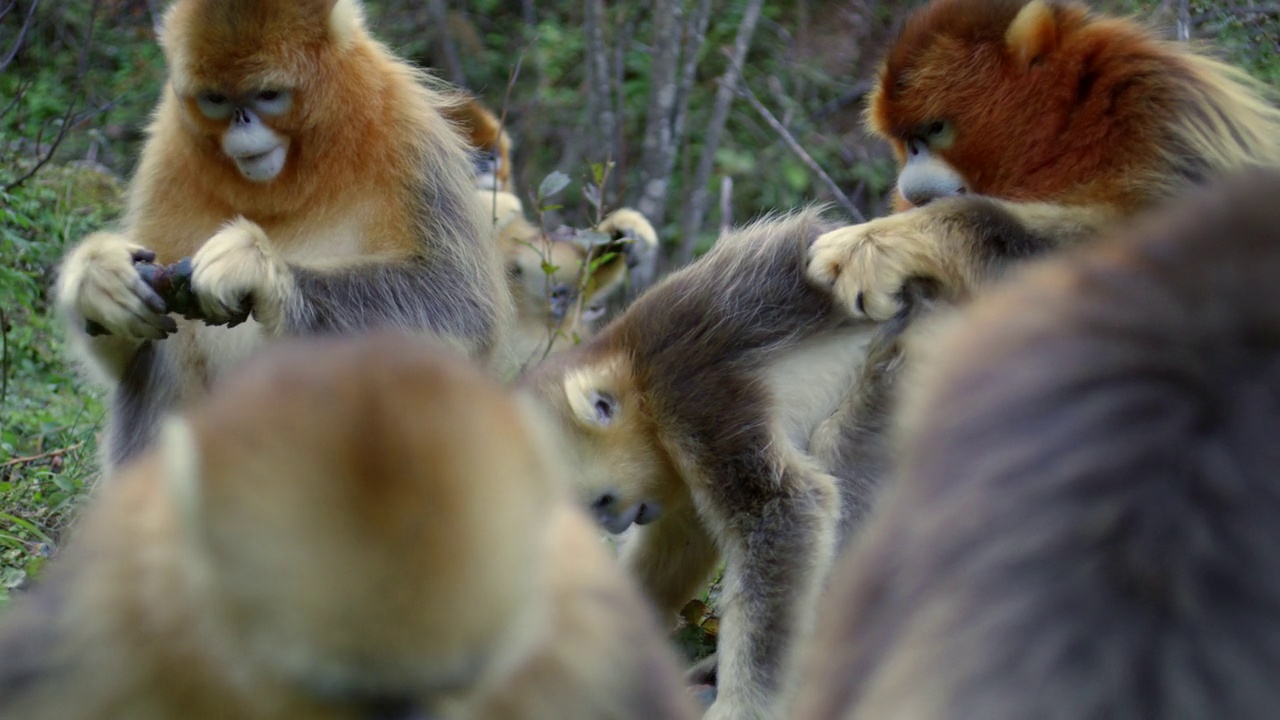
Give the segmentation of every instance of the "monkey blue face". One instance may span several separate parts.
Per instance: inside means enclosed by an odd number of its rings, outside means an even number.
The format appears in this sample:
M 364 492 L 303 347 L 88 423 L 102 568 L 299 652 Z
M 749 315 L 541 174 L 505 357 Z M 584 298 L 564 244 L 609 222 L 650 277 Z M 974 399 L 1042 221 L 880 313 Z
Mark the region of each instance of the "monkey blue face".
M 288 136 L 274 130 L 268 123 L 289 113 L 293 105 L 294 93 L 287 89 L 262 89 L 246 93 L 234 94 L 214 89 L 197 93 L 193 99 L 195 107 L 203 118 L 209 122 L 223 125 L 220 144 L 222 152 L 234 163 L 241 175 L 252 182 L 265 183 L 274 180 L 285 167 L 290 143 Z

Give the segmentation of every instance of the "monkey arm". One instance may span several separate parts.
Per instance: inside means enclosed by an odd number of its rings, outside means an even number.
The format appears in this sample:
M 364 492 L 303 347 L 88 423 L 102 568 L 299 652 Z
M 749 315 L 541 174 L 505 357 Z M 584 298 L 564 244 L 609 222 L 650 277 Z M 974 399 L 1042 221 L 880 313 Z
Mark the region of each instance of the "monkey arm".
M 241 317 L 248 309 L 267 335 L 342 332 L 378 327 L 428 331 L 443 337 L 461 339 L 468 350 L 487 352 L 498 334 L 505 288 L 498 276 L 499 264 L 485 265 L 485 257 L 458 236 L 416 251 L 294 262 L 282 256 L 259 225 L 242 218 L 220 229 L 192 258 L 191 288 L 205 322 L 218 323 Z
M 911 280 L 926 279 L 940 298 L 953 302 L 965 299 L 973 289 L 1000 273 L 1011 261 L 1031 257 L 1093 236 L 1117 217 L 1114 211 L 1103 207 L 1014 202 L 979 196 L 962 196 L 938 200 L 925 206 L 858 225 L 841 228 L 821 236 L 810 249 L 809 277 L 822 286 L 831 288 L 838 299 L 857 315 L 883 322 L 898 314 L 906 305 L 903 290 Z
M 293 288 L 285 307 L 285 328 L 294 333 L 341 332 L 376 326 L 432 331 L 444 336 L 467 338 L 483 349 L 493 338 L 498 320 L 498 310 L 489 288 L 474 268 L 465 267 L 466 258 L 441 252 L 429 256 L 379 262 L 362 262 L 342 268 L 318 269 L 290 264 Z

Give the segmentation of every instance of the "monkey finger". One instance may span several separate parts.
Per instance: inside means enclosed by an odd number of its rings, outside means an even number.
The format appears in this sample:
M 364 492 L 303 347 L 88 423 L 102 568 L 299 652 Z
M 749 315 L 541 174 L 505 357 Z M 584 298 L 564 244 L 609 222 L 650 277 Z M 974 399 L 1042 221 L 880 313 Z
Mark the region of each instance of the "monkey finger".
M 131 251 L 131 258 L 134 263 L 153 263 L 157 257 L 155 252 L 144 248 L 136 248 Z
M 106 332 L 133 337 L 153 338 L 159 332 L 173 322 L 164 314 L 162 301 L 159 310 L 132 286 L 122 283 L 96 282 L 86 284 L 82 292 L 79 303 L 82 316 L 103 328 Z
M 130 284 L 130 290 L 148 307 L 156 313 L 163 314 L 167 313 L 168 309 L 165 301 L 147 281 L 142 278 L 142 276 L 136 276 Z

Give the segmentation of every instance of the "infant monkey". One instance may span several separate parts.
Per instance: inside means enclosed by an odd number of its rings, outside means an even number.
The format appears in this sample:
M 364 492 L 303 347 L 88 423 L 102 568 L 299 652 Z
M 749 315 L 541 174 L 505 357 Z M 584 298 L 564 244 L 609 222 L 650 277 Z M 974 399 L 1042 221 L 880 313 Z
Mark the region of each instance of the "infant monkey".
M 246 364 L 192 413 L 164 420 L 157 447 L 117 470 L 118 477 L 102 486 L 69 548 L 31 593 L 0 618 L 0 717 L 32 720 L 213 720 L 484 718 L 693 718 L 675 660 L 638 592 L 627 581 L 562 488 L 564 471 L 533 413 L 460 358 L 406 335 L 379 334 L 282 342 Z

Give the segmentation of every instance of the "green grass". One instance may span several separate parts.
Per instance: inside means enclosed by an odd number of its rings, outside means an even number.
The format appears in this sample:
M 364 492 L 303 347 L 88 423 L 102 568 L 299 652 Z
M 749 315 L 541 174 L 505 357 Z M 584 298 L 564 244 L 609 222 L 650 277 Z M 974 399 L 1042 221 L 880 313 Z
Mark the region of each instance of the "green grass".
M 120 184 L 116 179 L 95 170 L 64 166 L 47 168 L 30 181 L 7 193 L 0 193 L 0 351 L 0 604 L 5 601 L 8 591 L 39 571 L 44 562 L 55 554 L 92 479 L 96 461 L 96 437 L 104 412 L 100 391 L 87 385 L 67 360 L 61 327 L 50 311 L 48 295 L 54 268 L 66 245 L 109 221 L 119 210 Z M 17 169 L 0 170 L 0 187 L 10 182 Z

